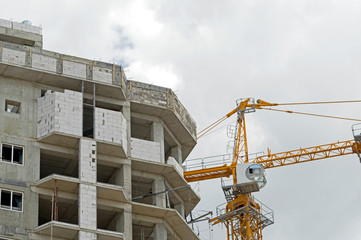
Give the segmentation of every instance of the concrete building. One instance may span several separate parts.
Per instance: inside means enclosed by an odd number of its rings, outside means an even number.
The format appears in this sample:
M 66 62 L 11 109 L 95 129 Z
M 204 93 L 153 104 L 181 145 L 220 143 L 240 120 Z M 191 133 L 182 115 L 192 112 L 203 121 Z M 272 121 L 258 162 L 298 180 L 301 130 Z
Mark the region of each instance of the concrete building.
M 183 177 L 181 165 L 196 143 L 196 124 L 172 90 L 126 79 L 122 66 L 70 56 L 42 49 L 41 29 L 26 22 L 20 23 L 0 20 L 0 203 L 0 239 L 96 239 L 103 240 L 128 239 L 190 240 L 199 238 L 186 223 L 185 218 L 201 199 L 189 186 Z

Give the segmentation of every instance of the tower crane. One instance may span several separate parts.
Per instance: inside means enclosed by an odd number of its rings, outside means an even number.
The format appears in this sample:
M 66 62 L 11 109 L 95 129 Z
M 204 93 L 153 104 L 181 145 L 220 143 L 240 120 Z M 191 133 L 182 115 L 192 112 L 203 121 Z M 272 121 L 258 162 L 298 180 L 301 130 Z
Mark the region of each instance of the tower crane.
M 216 217 L 208 221 L 213 224 L 224 223 L 227 231 L 227 240 L 263 240 L 262 229 L 269 225 L 273 224 L 273 211 L 268 208 L 253 197 L 252 193 L 260 190 L 266 183 L 266 181 L 264 169 L 279 167 L 345 155 L 352 154 L 357 154 L 361 163 L 361 129 L 354 125 L 352 130 L 355 139 L 305 148 L 273 154 L 268 148 L 268 154 L 255 158 L 251 162 L 249 158 L 245 118 L 245 114 L 254 112 L 258 109 L 281 111 L 289 113 L 293 113 L 360 121 L 359 119 L 354 119 L 296 112 L 274 109 L 269 107 L 284 105 L 318 104 L 333 103 L 361 102 L 361 101 L 344 101 L 324 102 L 302 103 L 291 103 L 281 104 L 271 103 L 261 100 L 255 102 L 253 98 L 248 98 L 237 101 L 237 107 L 220 119 L 205 129 L 198 133 L 198 138 L 203 136 L 226 119 L 237 113 L 237 124 L 232 162 L 228 164 L 208 168 L 203 165 L 198 169 L 184 171 L 184 177 L 188 182 L 192 182 L 227 177 L 233 177 L 233 184 L 222 187 L 227 202 L 224 208 L 219 211 Z

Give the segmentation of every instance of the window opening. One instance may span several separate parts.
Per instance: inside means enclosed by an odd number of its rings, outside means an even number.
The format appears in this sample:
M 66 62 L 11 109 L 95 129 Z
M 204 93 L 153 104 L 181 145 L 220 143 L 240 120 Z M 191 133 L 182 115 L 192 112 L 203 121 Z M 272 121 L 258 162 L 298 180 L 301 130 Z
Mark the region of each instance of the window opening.
M 10 101 L 12 100 L 6 100 L 5 103 L 5 110 L 6 112 L 10 112 L 19 114 L 20 112 L 20 102 Z
M 82 82 L 82 86 L 83 106 L 83 136 L 85 137 L 94 138 L 94 122 L 95 102 L 95 84 L 86 84 L 83 80 Z M 87 97 L 84 96 L 87 95 Z
M 5 161 L 11 162 L 12 158 L 12 146 L 10 145 L 3 144 L 2 147 L 2 160 Z
M 15 210 L 21 211 L 22 209 L 22 194 L 20 193 L 13 192 L 12 203 L 12 209 Z
M 21 147 L 13 146 L 13 162 L 20 164 L 24 163 L 23 162 L 23 148 Z
M 17 211 L 22 211 L 23 194 L 19 192 L 15 192 L 13 191 L 0 189 L 0 208 L 5 209 L 7 209 Z
M 7 162 L 23 165 L 23 158 L 24 148 L 20 146 L 18 146 L 7 144 L 2 144 L 2 152 L 1 157 L 2 161 Z
M 1 193 L 1 208 L 10 209 L 11 209 L 11 191 L 2 190 Z

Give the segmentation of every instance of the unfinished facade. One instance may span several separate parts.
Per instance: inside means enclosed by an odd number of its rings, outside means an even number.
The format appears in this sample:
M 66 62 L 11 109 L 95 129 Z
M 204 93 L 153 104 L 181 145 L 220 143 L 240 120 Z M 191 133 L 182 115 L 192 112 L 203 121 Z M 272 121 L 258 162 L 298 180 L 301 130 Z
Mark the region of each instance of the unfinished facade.
M 111 240 L 119 239 L 136 240 L 151 239 L 188 240 L 199 239 L 186 223 L 185 218 L 201 199 L 187 184 L 183 177 L 182 163 L 196 144 L 196 124 L 171 89 L 127 80 L 121 66 L 107 63 L 84 59 L 43 50 L 41 29 L 32 25 L 0 20 L 0 209 L 0 239 L 88 239 Z

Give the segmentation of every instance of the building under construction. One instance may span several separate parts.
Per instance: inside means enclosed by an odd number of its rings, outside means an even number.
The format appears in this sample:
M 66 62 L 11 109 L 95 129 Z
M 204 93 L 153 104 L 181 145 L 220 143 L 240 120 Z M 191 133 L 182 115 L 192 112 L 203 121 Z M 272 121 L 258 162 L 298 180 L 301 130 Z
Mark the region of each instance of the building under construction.
M 41 29 L 26 22 L 20 23 L 0 19 L 0 203 L 0 239 L 95 239 L 104 240 L 127 239 L 188 240 L 199 239 L 186 223 L 185 218 L 201 199 L 189 186 L 183 177 L 182 163 L 196 144 L 196 124 L 172 90 L 126 79 L 122 66 L 62 54 L 42 49 L 42 38 Z

